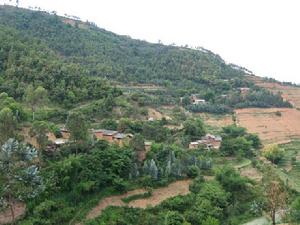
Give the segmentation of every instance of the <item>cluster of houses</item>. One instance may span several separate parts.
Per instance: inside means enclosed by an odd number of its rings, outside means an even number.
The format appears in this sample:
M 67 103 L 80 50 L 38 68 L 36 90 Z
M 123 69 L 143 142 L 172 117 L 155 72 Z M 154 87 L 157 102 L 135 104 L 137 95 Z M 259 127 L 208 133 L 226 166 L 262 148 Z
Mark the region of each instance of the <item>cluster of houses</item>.
M 92 137 L 98 140 L 105 140 L 109 142 L 110 143 L 116 144 L 120 146 L 124 146 L 125 144 L 129 144 L 130 140 L 133 138 L 133 134 L 127 134 L 112 130 L 100 129 L 94 129 L 90 130 L 90 135 L 91 133 Z M 48 136 L 49 141 L 52 143 L 48 145 L 48 151 L 52 151 L 61 146 L 69 142 L 70 142 L 70 132 L 66 129 L 62 128 L 60 130 L 62 137 L 57 139 L 53 133 L 49 133 Z M 145 160 L 147 152 L 151 150 L 152 142 L 145 141 L 145 147 L 144 151 L 139 151 L 138 154 L 138 159 L 141 161 Z
M 206 102 L 206 100 L 201 98 L 198 94 L 193 94 L 190 96 L 190 100 L 191 104 L 196 105 L 205 104 Z M 249 92 L 251 89 L 247 87 L 240 87 L 242 88 L 238 88 L 238 89 L 242 96 L 244 96 L 249 93 Z M 228 96 L 226 95 L 221 95 L 222 98 L 226 98 Z M 182 96 L 180 99 L 181 104 L 184 98 Z
M 95 130 L 93 129 L 89 131 L 92 137 L 98 140 L 105 140 L 109 142 L 110 143 L 114 143 L 118 145 L 123 146 L 125 143 L 128 144 L 130 140 L 133 136 L 132 134 L 127 134 L 116 131 L 111 130 L 101 129 Z M 56 147 L 58 147 L 69 142 L 70 137 L 70 133 L 67 129 L 62 128 L 60 131 L 62 136 L 61 138 L 57 138 L 51 133 L 48 134 L 48 138 L 52 143 Z
M 210 134 L 207 134 L 199 140 L 192 142 L 190 142 L 189 147 L 189 149 L 196 149 L 200 147 L 202 147 L 206 148 L 210 150 L 218 150 L 220 148 L 222 140 L 222 138 L 223 137 Z

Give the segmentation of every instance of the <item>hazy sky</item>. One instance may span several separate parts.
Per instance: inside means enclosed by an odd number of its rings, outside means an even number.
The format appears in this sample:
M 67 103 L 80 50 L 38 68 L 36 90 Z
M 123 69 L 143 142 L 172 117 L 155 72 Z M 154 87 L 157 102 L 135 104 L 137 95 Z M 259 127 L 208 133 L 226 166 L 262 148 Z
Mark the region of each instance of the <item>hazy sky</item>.
M 272 77 L 280 80 L 296 82 L 300 83 L 300 64 L 299 60 L 300 46 L 300 0 L 294 0 L 83 0 L 20 0 L 20 5 L 24 7 L 31 6 L 38 6 L 44 9 L 57 11 L 60 15 L 65 13 L 78 16 L 83 19 L 95 22 L 98 26 L 119 34 L 129 35 L 134 38 L 155 42 L 159 40 L 166 44 L 175 43 L 179 45 L 201 46 L 213 51 L 223 57 L 226 61 L 246 67 L 258 75 Z M 9 0 L 0 0 L 1 4 Z

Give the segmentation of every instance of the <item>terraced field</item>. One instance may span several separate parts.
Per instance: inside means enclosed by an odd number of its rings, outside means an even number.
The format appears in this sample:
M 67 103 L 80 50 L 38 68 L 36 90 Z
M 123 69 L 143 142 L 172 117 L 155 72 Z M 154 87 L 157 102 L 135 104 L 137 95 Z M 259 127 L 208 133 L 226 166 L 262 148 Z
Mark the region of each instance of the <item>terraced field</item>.
M 277 144 L 287 143 L 294 139 L 300 138 L 300 111 L 296 109 L 290 108 L 270 108 L 266 109 L 262 108 L 251 108 L 247 109 L 240 109 L 235 111 L 238 125 L 246 128 L 249 132 L 258 134 L 263 142 L 264 144 L 279 143 Z
M 300 141 L 298 140 L 299 141 L 294 141 L 288 144 L 282 145 L 280 146 L 285 149 L 285 155 L 281 162 L 278 164 L 278 168 L 277 170 L 280 177 L 291 187 L 296 190 L 300 192 Z

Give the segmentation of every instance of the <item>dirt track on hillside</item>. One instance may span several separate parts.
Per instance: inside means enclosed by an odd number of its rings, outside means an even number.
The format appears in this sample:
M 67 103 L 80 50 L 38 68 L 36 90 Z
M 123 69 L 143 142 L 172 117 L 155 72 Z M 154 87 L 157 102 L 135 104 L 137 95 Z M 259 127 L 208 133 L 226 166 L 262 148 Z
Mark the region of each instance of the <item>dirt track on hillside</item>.
M 177 181 L 165 187 L 154 189 L 151 197 L 143 199 L 139 199 L 132 201 L 128 204 L 125 204 L 122 199 L 133 195 L 140 194 L 147 192 L 145 189 L 139 189 L 131 191 L 125 194 L 107 197 L 101 200 L 95 208 L 91 210 L 89 214 L 87 215 L 87 219 L 92 219 L 100 216 L 103 210 L 110 206 L 127 206 L 135 208 L 145 208 L 149 206 L 155 206 L 159 204 L 163 201 L 169 198 L 179 195 L 185 195 L 189 193 L 189 185 L 191 182 L 191 180 L 183 180 L 181 181 Z
M 18 202 L 20 203 L 15 203 L 14 206 L 15 218 L 17 219 L 24 215 L 25 213 L 26 208 L 25 204 Z M 12 222 L 11 212 L 10 209 L 8 209 L 0 213 L 0 224 L 8 224 Z
M 236 110 L 237 123 L 241 126 L 247 128 L 248 131 L 252 133 L 257 133 L 260 137 L 264 144 L 275 143 L 281 144 L 290 142 L 293 138 L 300 138 L 300 113 L 297 109 L 285 108 L 271 108 L 267 109 L 255 108 L 248 109 L 242 109 Z M 276 115 L 276 112 L 280 112 L 281 116 Z

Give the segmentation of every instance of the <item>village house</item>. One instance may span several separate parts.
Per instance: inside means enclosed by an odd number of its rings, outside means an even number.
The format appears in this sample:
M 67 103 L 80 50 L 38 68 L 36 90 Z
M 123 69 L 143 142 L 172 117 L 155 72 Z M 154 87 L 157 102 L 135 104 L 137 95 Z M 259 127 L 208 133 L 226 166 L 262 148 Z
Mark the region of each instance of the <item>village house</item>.
M 207 102 L 203 99 L 200 99 L 197 94 L 193 94 L 192 96 L 191 94 L 191 100 L 192 104 L 196 105 L 200 104 L 204 104 Z
M 242 95 L 246 95 L 250 90 L 250 88 L 246 87 L 243 87 L 239 88 L 240 92 Z
M 69 138 L 70 136 L 67 130 L 65 129 L 64 128 L 63 132 L 65 133 L 61 132 L 62 134 L 62 138 L 58 138 L 52 133 L 51 132 L 47 134 L 48 139 L 49 143 L 47 146 L 47 151 L 53 151 L 57 148 L 69 142 Z
M 213 135 L 211 134 L 207 134 L 199 140 L 192 142 L 189 145 L 189 149 L 196 149 L 200 147 L 200 146 L 205 147 L 208 149 L 214 149 L 216 150 L 220 148 L 222 140 L 222 137 Z
M 125 143 L 128 144 L 130 140 L 133 136 L 132 134 L 127 134 L 121 133 L 117 131 L 101 129 L 97 130 L 92 130 L 92 132 L 96 138 L 96 139 L 101 140 L 105 140 L 109 142 L 109 143 L 113 143 L 117 144 L 121 146 L 125 144 Z

